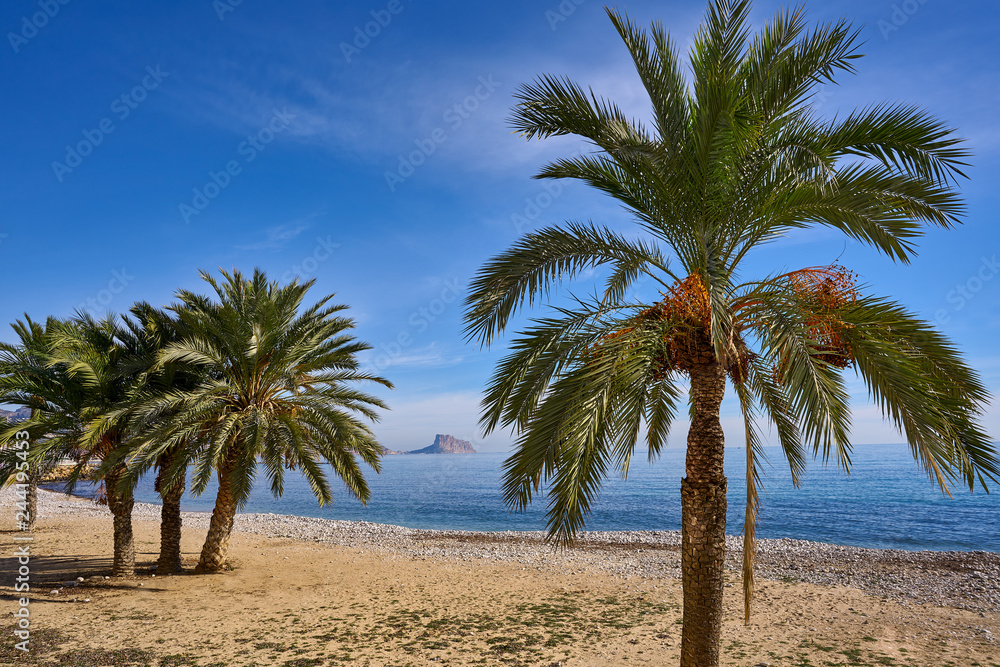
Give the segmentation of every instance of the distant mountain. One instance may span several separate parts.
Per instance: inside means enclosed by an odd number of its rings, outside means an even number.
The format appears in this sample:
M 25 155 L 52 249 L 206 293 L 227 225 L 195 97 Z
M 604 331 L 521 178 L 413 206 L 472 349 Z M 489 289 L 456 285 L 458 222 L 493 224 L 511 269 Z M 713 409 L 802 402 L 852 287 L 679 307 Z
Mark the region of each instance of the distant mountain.
M 404 452 L 392 450 L 387 448 L 388 447 L 381 446 L 381 455 L 399 455 L 404 454 Z
M 23 407 L 13 411 L 9 411 L 0 409 L 0 419 L 15 423 L 27 420 L 30 416 L 30 408 Z
M 473 454 L 477 452 L 468 441 L 460 440 L 449 435 L 437 434 L 433 444 L 422 449 L 406 452 L 409 454 Z

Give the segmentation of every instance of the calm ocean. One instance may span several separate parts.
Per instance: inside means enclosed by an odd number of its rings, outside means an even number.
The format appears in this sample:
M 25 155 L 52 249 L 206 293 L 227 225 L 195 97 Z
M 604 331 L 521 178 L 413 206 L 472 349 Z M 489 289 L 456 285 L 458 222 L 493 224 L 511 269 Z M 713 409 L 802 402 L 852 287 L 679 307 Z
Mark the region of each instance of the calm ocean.
M 765 488 L 758 535 L 770 538 L 786 537 L 855 546 L 915 550 L 983 550 L 1000 552 L 1000 489 L 992 486 L 989 496 L 979 488 L 972 494 L 960 487 L 953 490 L 953 499 L 942 495 L 916 465 L 906 445 L 857 446 L 853 457 L 854 467 L 850 477 L 831 466 L 811 461 L 800 489 L 795 489 L 779 449 L 769 449 L 771 465 L 765 467 Z M 491 531 L 545 530 L 545 498 L 538 499 L 524 514 L 511 514 L 503 505 L 500 490 L 501 465 L 507 454 L 483 453 L 472 455 L 414 455 L 385 457 L 381 475 L 368 475 L 373 497 L 367 507 L 350 498 L 340 482 L 334 479 L 335 504 L 320 508 L 305 482 L 293 472 L 287 474 L 284 497 L 274 500 L 265 480 L 260 479 L 244 512 L 286 514 L 333 519 L 358 520 L 416 528 Z M 656 463 L 649 465 L 644 454 L 634 459 L 627 482 L 616 477 L 607 481 L 586 527 L 593 530 L 680 530 L 680 479 L 683 474 L 684 448 L 668 448 Z M 728 533 L 741 532 L 745 503 L 744 450 L 727 448 L 729 491 Z M 214 501 L 214 487 L 200 497 L 184 497 L 185 510 L 211 511 Z M 136 491 L 137 501 L 158 502 L 148 478 Z

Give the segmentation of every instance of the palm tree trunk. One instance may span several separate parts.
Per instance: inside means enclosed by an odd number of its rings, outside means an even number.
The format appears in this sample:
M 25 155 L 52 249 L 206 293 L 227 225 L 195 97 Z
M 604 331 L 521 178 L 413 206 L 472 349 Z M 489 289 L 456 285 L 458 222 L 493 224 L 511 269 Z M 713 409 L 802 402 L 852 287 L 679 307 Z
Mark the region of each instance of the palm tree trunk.
M 33 530 L 36 524 L 37 512 L 37 506 L 38 486 L 41 476 L 38 464 L 30 464 L 28 471 L 28 475 L 26 495 L 26 502 L 28 518 L 24 530 Z
M 726 502 L 726 479 L 724 473 L 724 435 L 720 420 L 720 409 L 726 382 L 725 372 L 716 360 L 690 371 L 693 414 L 687 442 L 686 478 L 682 480 L 682 569 L 683 613 L 681 667 L 715 667 L 719 666 L 723 609 Z
M 236 511 L 236 504 L 232 495 L 231 471 L 235 467 L 232 461 L 227 460 L 219 470 L 219 486 L 216 503 L 213 511 L 207 536 L 201 554 L 200 559 L 195 571 L 200 573 L 213 572 L 218 572 L 224 567 L 228 553 L 228 548 Z
M 131 516 L 134 504 L 133 493 L 131 489 L 123 493 L 117 489 L 117 483 L 125 471 L 124 467 L 119 466 L 112 470 L 105 479 L 105 486 L 108 505 L 113 515 L 114 541 L 114 550 L 112 576 L 121 577 L 133 576 L 135 572 L 135 550 L 133 536 Z
M 157 573 L 162 575 L 182 572 L 181 557 L 181 537 L 182 531 L 181 500 L 185 491 L 186 479 L 182 476 L 171 488 L 163 489 L 163 477 L 171 461 L 165 459 L 161 464 L 156 483 L 156 488 L 162 498 L 160 552 L 157 564 Z

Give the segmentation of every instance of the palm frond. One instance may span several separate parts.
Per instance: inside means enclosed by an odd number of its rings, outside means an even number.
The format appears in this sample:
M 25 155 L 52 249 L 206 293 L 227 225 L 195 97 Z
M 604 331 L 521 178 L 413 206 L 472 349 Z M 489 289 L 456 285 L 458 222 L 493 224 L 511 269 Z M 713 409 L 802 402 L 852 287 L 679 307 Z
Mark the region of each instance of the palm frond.
M 513 248 L 487 263 L 477 274 L 472 283 L 466 300 L 465 331 L 467 338 L 488 346 L 494 337 L 502 331 L 517 309 L 526 301 L 529 305 L 546 296 L 553 285 L 563 280 L 571 279 L 583 269 L 608 263 L 620 263 L 652 269 L 661 265 L 662 259 L 655 250 L 644 244 L 633 242 L 609 231 L 586 225 L 571 223 L 565 228 L 552 227 L 524 236 Z

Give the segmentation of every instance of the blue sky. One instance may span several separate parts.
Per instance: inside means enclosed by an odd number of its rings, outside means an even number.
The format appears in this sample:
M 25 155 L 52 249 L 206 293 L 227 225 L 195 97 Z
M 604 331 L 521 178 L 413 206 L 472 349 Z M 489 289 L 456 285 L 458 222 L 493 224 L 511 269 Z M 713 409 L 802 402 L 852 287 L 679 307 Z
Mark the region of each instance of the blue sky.
M 461 302 L 471 277 L 482 263 L 534 227 L 585 219 L 627 230 L 630 220 L 613 202 L 574 183 L 543 183 L 530 178 L 547 160 L 585 148 L 570 138 L 529 143 L 511 134 L 506 121 L 516 86 L 542 73 L 567 74 L 643 118 L 648 103 L 602 4 L 588 0 L 455 3 L 403 0 L 274 3 L 257 0 L 181 0 L 165 3 L 11 0 L 0 7 L 0 77 L 4 90 L 0 203 L 1 323 L 20 317 L 68 316 L 76 309 L 125 311 L 135 299 L 167 305 L 178 287 L 203 291 L 197 269 L 261 267 L 276 279 L 316 278 L 315 295 L 335 292 L 357 320 L 356 335 L 376 347 L 363 360 L 397 384 L 386 397 L 392 409 L 375 429 L 382 443 L 395 450 L 423 447 L 439 432 L 471 440 L 480 450 L 504 450 L 512 439 L 505 432 L 483 440 L 477 430 L 479 394 L 503 348 L 481 351 L 461 339 Z M 956 127 L 976 156 L 961 186 L 969 208 L 963 227 L 927 234 L 916 262 L 902 267 L 828 231 L 796 234 L 760 251 L 753 260 L 761 272 L 828 263 L 838 257 L 877 292 L 894 296 L 951 336 L 997 397 L 1000 393 L 1000 355 L 993 346 L 1000 323 L 1000 133 L 995 122 L 1000 102 L 1000 80 L 994 42 L 1000 7 L 991 2 L 835 0 L 806 3 L 811 21 L 852 20 L 865 41 L 859 73 L 821 91 L 822 112 L 830 115 L 877 101 L 915 102 Z M 705 12 L 703 2 L 632 0 L 618 5 L 644 24 L 658 18 L 686 45 Z M 868 402 L 862 383 L 853 381 L 856 443 L 900 442 Z M 729 444 L 743 445 L 736 407 L 729 399 L 723 411 Z M 994 439 L 1000 430 L 1000 408 L 991 405 L 983 422 Z M 752 15 L 759 24 L 785 4 L 760 1 Z M 686 424 L 678 422 L 671 443 L 682 446 Z M 600 271 L 571 287 L 587 293 Z

